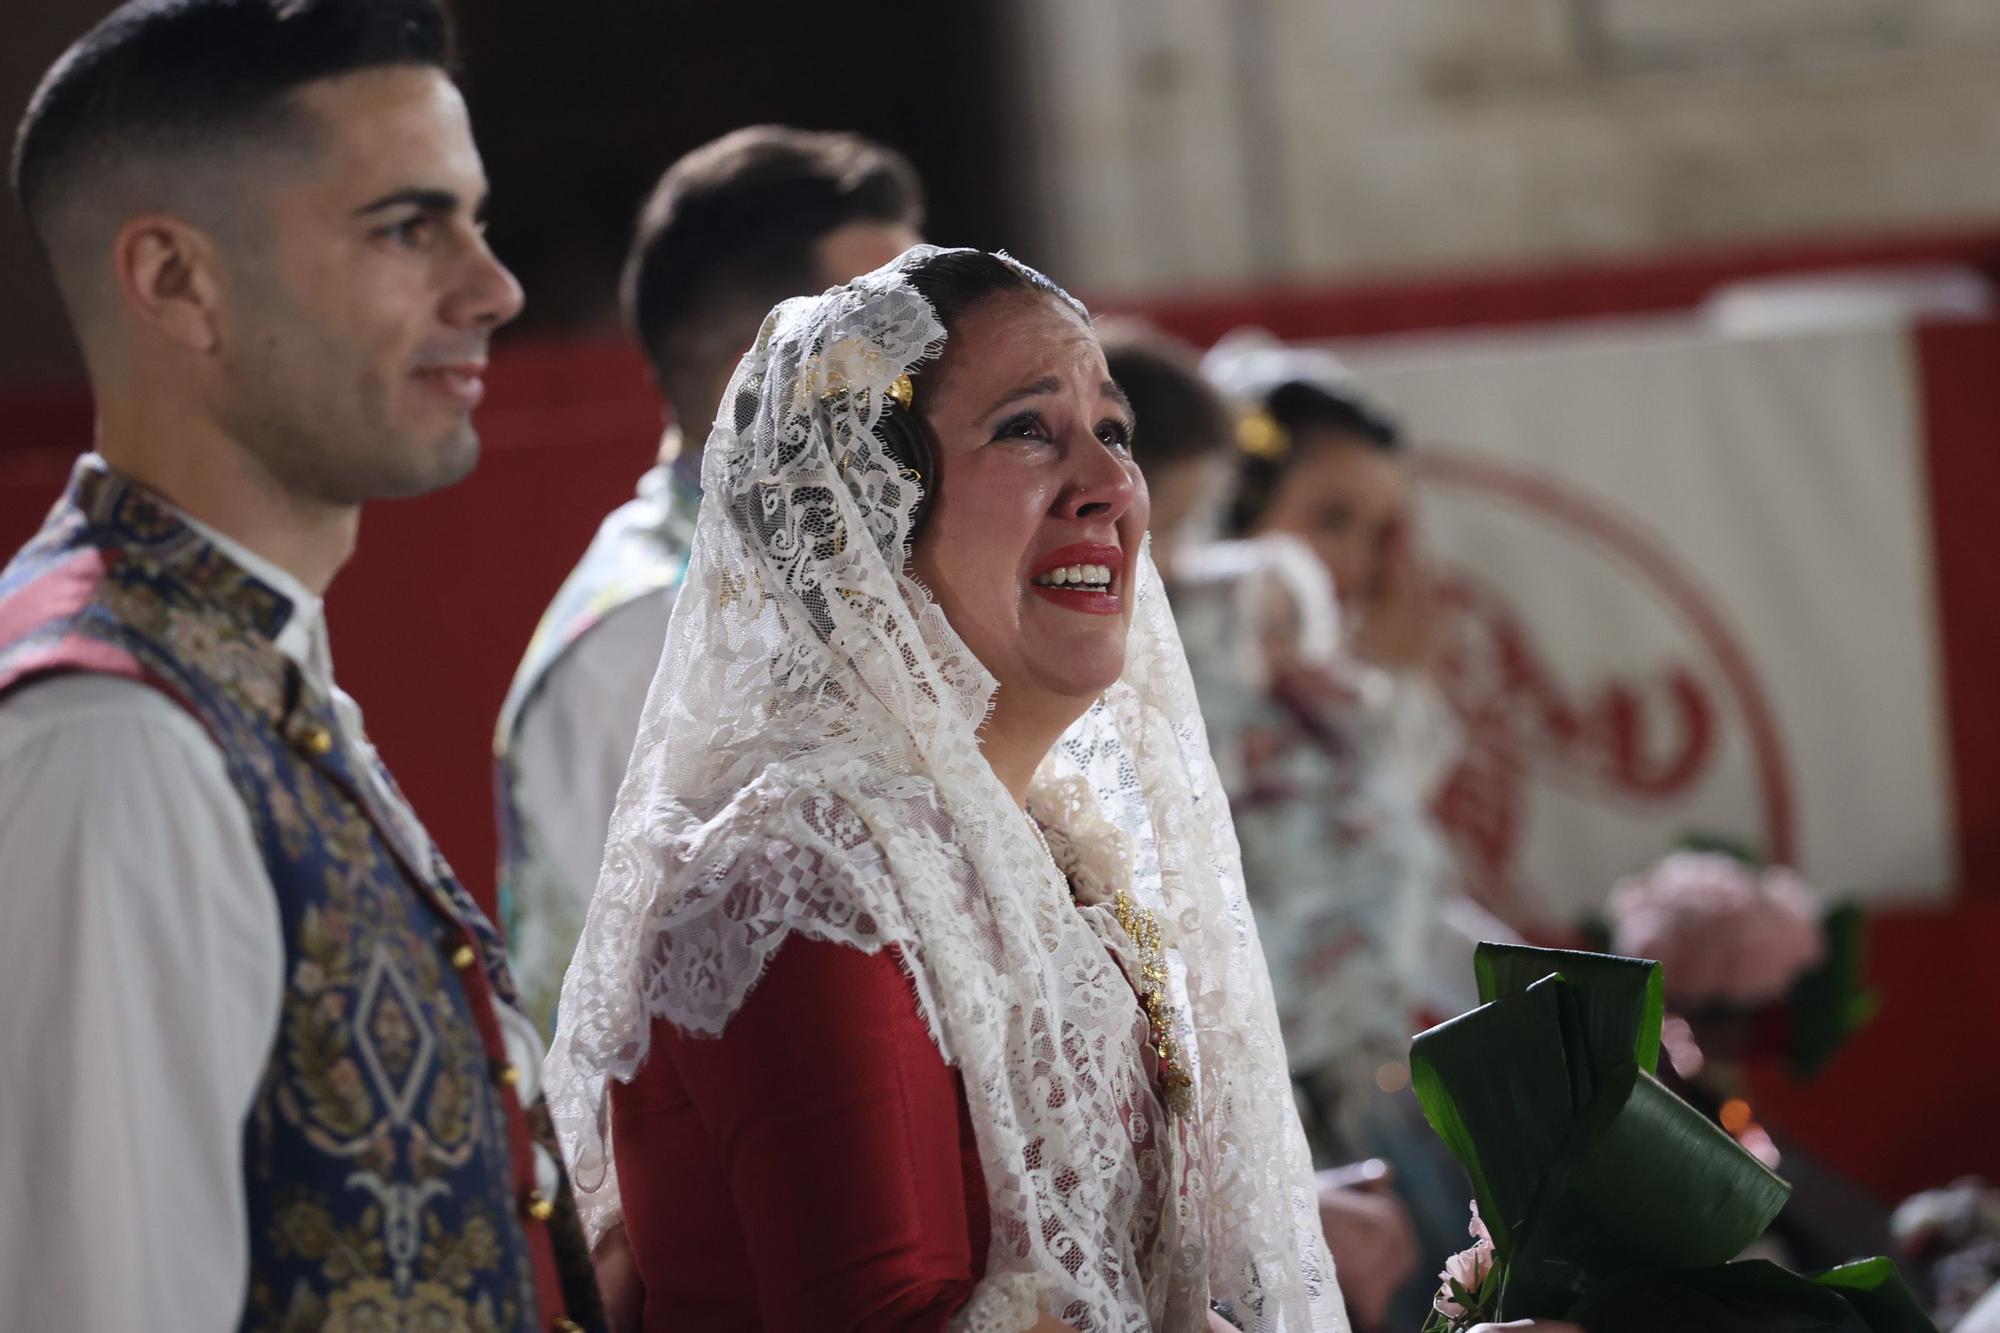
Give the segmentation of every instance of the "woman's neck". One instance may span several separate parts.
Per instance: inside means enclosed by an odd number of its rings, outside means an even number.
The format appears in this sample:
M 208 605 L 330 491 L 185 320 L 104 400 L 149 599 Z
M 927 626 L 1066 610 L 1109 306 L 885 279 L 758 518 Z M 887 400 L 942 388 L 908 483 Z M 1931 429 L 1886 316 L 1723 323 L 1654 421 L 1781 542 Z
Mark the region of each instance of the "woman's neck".
M 1004 686 L 996 695 L 994 706 L 979 735 L 982 752 L 988 763 L 1018 805 L 1026 809 L 1029 788 L 1042 761 L 1070 727 L 1087 712 L 1095 696 L 1080 699 L 1046 698 L 1030 702 L 1017 697 L 1010 700 Z

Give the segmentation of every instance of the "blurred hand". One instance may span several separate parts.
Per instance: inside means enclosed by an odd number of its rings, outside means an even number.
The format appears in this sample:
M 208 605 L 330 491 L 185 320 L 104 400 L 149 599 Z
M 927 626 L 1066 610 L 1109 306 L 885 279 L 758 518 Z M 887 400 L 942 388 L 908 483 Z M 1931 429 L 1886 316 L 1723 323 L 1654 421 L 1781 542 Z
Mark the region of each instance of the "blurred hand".
M 624 1227 L 620 1224 L 614 1226 L 600 1237 L 591 1257 L 610 1333 L 641 1333 L 644 1291 Z
M 1380 1194 L 1392 1186 L 1394 1179 L 1393 1168 L 1383 1159 L 1372 1157 L 1315 1172 L 1316 1187 L 1321 1194 L 1336 1190 L 1359 1190 Z
M 1359 1187 L 1328 1186 L 1323 1177 L 1318 1202 L 1322 1227 L 1335 1263 L 1337 1279 L 1351 1315 L 1362 1328 L 1380 1325 L 1396 1290 L 1417 1269 L 1418 1249 L 1411 1218 L 1402 1203 L 1381 1188 L 1387 1184 L 1387 1172 L 1371 1173 L 1374 1185 Z
M 1333 666 L 1272 659 L 1270 686 L 1273 694 L 1307 717 L 1324 719 L 1331 723 L 1363 698 L 1357 682 Z

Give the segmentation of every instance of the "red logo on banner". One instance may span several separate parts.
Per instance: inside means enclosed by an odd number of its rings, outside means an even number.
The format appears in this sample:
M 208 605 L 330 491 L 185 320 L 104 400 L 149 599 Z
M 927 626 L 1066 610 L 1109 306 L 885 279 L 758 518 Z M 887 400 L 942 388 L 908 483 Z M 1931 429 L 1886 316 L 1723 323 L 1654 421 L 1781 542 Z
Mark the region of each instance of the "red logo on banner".
M 1446 568 L 1439 580 L 1448 633 L 1439 681 L 1465 733 L 1466 749 L 1439 789 L 1434 809 L 1458 851 L 1469 891 L 1493 910 L 1518 921 L 1535 919 L 1545 895 L 1525 881 L 1522 855 L 1536 783 L 1561 790 L 1586 803 L 1657 810 L 1669 820 L 1712 770 L 1726 727 L 1743 728 L 1754 767 L 1759 806 L 1736 822 L 1776 861 L 1794 859 L 1795 832 L 1789 783 L 1774 717 L 1748 657 L 1709 598 L 1638 523 L 1544 475 L 1483 457 L 1430 453 L 1416 464 L 1427 489 L 1462 501 L 1496 505 L 1614 569 L 1623 586 L 1673 617 L 1687 651 L 1579 684 L 1550 660 L 1530 618 L 1506 590 L 1471 571 Z

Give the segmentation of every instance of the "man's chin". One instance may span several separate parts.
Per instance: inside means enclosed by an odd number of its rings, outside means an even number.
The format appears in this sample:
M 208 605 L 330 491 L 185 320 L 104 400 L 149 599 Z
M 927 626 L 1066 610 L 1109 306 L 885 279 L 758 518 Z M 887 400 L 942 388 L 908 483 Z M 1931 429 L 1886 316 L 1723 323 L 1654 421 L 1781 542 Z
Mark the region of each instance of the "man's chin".
M 408 444 L 393 469 L 389 469 L 369 498 L 382 499 L 412 498 L 448 488 L 467 478 L 476 467 L 480 453 L 480 441 L 476 432 L 467 421 L 442 438 Z
M 468 420 L 433 452 L 438 464 L 438 478 L 431 489 L 441 489 L 464 481 L 476 468 L 481 453 L 481 440 Z

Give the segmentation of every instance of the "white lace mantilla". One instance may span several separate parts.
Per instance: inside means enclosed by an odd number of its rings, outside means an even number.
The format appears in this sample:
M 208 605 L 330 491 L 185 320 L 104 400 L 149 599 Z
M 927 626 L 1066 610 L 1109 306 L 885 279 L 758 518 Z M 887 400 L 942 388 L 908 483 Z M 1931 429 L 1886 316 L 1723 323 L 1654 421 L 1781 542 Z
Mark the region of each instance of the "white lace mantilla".
M 1225 803 L 1208 752 L 1179 640 L 1150 560 L 1143 558 L 1126 672 L 1046 762 L 1031 804 L 1079 873 L 1077 901 L 1041 836 L 995 777 L 976 742 L 995 685 L 902 561 L 915 495 L 873 430 L 889 383 L 939 350 L 944 332 L 903 271 L 936 252 L 923 248 L 839 290 L 779 306 L 736 372 L 708 447 L 694 550 L 610 832 L 605 865 L 561 1000 L 562 1025 L 548 1059 L 548 1095 L 593 1240 L 620 1211 L 609 1137 L 607 1079 L 629 1079 L 644 1061 L 655 1018 L 694 1033 L 721 1033 L 780 944 L 793 935 L 900 953 L 939 1051 L 961 1072 L 987 1191 L 992 1240 L 982 1279 L 956 1327 L 1012 1333 L 1051 1313 L 1080 1330 L 1201 1330 L 1212 1298 L 1250 1329 L 1290 1333 L 1348 1327 L 1318 1225 L 1314 1187 Z M 1151 1039 L 1124 969 L 1131 943 L 1100 903 L 1120 887 L 1160 918 L 1194 1096 L 1186 1117 L 1169 1114 L 1153 1080 Z

